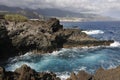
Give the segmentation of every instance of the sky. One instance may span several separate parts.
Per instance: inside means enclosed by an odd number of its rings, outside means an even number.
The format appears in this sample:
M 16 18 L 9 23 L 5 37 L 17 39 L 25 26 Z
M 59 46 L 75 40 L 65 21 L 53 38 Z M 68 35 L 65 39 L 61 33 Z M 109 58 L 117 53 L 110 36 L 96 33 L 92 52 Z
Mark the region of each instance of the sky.
M 120 18 L 120 0 L 0 0 L 0 5 L 4 5 L 12 7 L 16 7 L 27 8 L 35 9 L 42 8 L 42 9 L 51 8 L 57 9 L 66 10 L 79 13 L 81 12 L 84 13 L 91 13 L 100 14 L 104 15 L 109 16 Z

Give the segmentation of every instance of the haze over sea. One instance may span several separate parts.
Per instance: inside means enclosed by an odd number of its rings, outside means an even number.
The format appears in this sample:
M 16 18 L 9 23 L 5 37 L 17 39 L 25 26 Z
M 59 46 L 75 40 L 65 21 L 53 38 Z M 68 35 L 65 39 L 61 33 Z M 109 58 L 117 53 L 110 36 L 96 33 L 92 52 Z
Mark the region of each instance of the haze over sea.
M 63 24 L 65 28 L 77 28 L 85 30 L 83 32 L 87 33 L 87 34 L 100 40 L 114 40 L 115 42 L 109 46 L 89 47 L 91 48 L 86 47 L 82 48 L 62 49 L 59 51 L 54 51 L 53 53 L 45 54 L 41 55 L 31 54 L 26 53 L 25 55 L 19 56 L 9 59 L 8 64 L 4 67 L 8 70 L 13 71 L 17 68 L 23 64 L 26 64 L 37 71 L 41 71 L 39 72 L 45 71 L 49 72 L 50 71 L 54 72 L 64 80 L 67 76 L 69 76 L 72 71 L 76 72 L 76 73 L 81 70 L 85 70 L 86 72 L 93 73 L 99 68 L 102 67 L 106 69 L 113 68 L 114 68 L 120 65 L 120 21 L 109 22 L 105 21 L 107 22 L 64 22 L 60 23 Z

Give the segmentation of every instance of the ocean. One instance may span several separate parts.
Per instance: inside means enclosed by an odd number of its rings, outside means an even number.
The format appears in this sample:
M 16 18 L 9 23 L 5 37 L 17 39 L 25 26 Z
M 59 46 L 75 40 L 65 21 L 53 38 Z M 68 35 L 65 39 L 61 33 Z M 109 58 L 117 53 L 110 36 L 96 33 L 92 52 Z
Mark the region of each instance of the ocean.
M 82 31 L 84 32 L 88 34 L 88 35 L 100 40 L 114 40 L 115 42 L 109 46 L 105 46 L 89 47 L 78 48 L 64 49 L 64 48 L 59 51 L 55 51 L 51 53 L 39 55 L 35 54 L 33 54 L 30 52 L 26 53 L 25 55 L 17 56 L 8 60 L 8 64 L 4 67 L 9 71 L 13 71 L 17 68 L 19 68 L 22 64 L 26 64 L 37 71 L 44 72 L 51 72 L 51 71 L 57 74 L 57 76 L 61 77 L 62 80 L 64 80 L 69 76 L 71 72 L 75 72 L 76 73 L 81 70 L 84 70 L 89 73 L 93 74 L 98 68 L 102 67 L 105 69 L 115 68 L 116 67 L 120 65 L 120 21 L 116 21 L 110 22 L 104 21 L 106 22 L 62 22 L 60 23 L 64 25 L 64 28 L 76 28 L 84 30 Z

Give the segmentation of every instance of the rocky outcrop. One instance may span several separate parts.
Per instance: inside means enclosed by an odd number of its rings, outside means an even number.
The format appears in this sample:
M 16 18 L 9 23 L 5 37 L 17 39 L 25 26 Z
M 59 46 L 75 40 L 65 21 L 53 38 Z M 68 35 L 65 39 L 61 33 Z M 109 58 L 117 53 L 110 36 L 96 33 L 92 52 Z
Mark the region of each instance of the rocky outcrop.
M 102 68 L 98 69 L 93 77 L 93 80 L 120 80 L 120 66 L 114 69 L 105 70 Z
M 15 46 L 14 48 L 11 42 L 13 41 L 9 38 L 8 33 L 8 32 L 5 26 L 5 22 L 4 21 L 2 22 L 1 20 L 0 25 L 0 60 L 2 60 L 7 59 L 7 58 L 12 56 L 15 55 L 16 51 Z M 0 63 L 1 65 L 1 61 Z
M 0 80 L 61 80 L 60 78 L 56 76 L 57 75 L 51 72 L 50 73 L 42 72 L 36 72 L 36 71 L 32 69 L 28 66 L 24 64 L 25 65 L 23 65 L 19 68 L 17 68 L 14 72 L 6 71 L 5 70 L 3 67 L 0 67 Z M 78 72 L 78 74 L 72 73 L 71 74 L 69 78 L 65 80 L 120 80 L 120 67 L 117 67 L 117 68 L 106 70 L 105 70 L 102 68 L 98 69 L 94 75 L 88 74 L 87 72 L 83 71 Z
M 66 79 L 69 80 L 120 80 L 120 67 L 118 67 L 114 69 L 105 70 L 102 68 L 98 69 L 94 75 L 91 75 L 87 73 L 84 71 L 80 71 L 77 75 L 74 73 L 71 74 L 70 78 Z
M 80 30 L 78 29 L 63 29 L 63 28 L 62 24 L 61 26 L 59 20 L 53 18 L 47 21 L 36 21 L 20 22 L 17 23 L 13 22 L 8 22 L 8 25 L 5 25 L 8 31 L 9 31 L 8 34 L 11 40 L 12 40 L 12 44 L 19 50 L 19 52 L 23 53 L 29 51 L 39 51 L 41 53 L 51 52 L 55 50 L 57 50 L 61 48 L 68 48 L 75 47 L 92 46 L 109 45 L 114 41 L 100 41 L 93 38 L 92 38 Z
M 93 38 L 89 36 L 80 30 L 78 29 L 64 29 L 62 25 L 60 25 L 60 23 L 58 19 L 54 18 L 51 19 L 46 21 L 30 21 L 30 20 L 26 22 L 15 22 L 5 21 L 1 22 L 0 31 L 1 35 L 0 33 L 1 42 L 0 44 L 2 45 L 0 50 L 3 50 L 1 52 L 4 54 L 1 54 L 3 59 L 3 56 L 7 56 L 12 55 L 11 53 L 15 54 L 13 53 L 16 53 L 11 51 L 13 51 L 13 47 L 16 49 L 14 50 L 18 52 L 17 53 L 23 54 L 29 51 L 37 51 L 37 53 L 44 53 L 51 52 L 55 50 L 59 50 L 61 48 L 70 48 L 74 47 L 95 46 L 109 45 L 115 41 L 100 41 Z M 8 51 L 9 53 L 9 54 L 5 52 L 3 51 Z
M 2 67 L 0 67 L 0 80 L 60 80 L 60 78 L 56 77 L 56 74 L 52 73 L 53 72 L 49 73 L 45 73 L 41 72 L 42 73 L 38 72 L 37 72 L 29 67 L 30 66 L 24 65 L 22 65 L 22 66 L 14 71 L 15 72 L 5 71 L 6 70 Z
M 11 40 L 12 40 L 12 44 L 19 50 L 19 52 L 23 53 L 31 50 L 37 50 L 41 52 L 41 53 L 50 52 L 57 49 L 58 48 L 58 44 L 56 40 L 58 40 L 57 38 L 59 34 L 56 34 L 56 32 L 58 32 L 64 28 L 62 27 L 64 26 L 60 25 L 59 20 L 55 19 L 51 19 L 45 22 L 46 21 L 31 21 L 19 23 L 9 22 L 8 26 L 7 24 L 6 26 L 9 32 L 8 34 Z M 60 48 L 62 48 L 61 46 Z
M 84 71 L 80 71 L 77 75 L 75 73 L 71 73 L 70 78 L 66 79 L 69 80 L 92 80 L 92 75 L 89 74 Z
M 107 46 L 114 42 L 113 40 L 104 41 L 103 39 L 102 41 L 94 40 L 90 41 L 89 39 L 88 41 L 86 40 L 84 41 L 68 41 L 64 44 L 64 48 L 78 47 L 83 47 L 88 46 L 86 47 L 99 46 L 105 46 L 103 45 Z

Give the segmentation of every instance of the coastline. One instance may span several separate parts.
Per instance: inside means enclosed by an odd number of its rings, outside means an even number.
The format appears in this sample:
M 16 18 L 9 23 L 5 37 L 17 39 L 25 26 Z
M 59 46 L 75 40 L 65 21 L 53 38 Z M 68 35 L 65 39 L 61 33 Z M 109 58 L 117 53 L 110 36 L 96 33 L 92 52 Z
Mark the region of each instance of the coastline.
M 3 80 L 7 80 L 5 79 L 10 80 L 119 80 L 120 78 L 120 66 L 112 69 L 104 70 L 103 68 L 99 68 L 94 74 L 90 74 L 82 70 L 80 71 L 76 74 L 73 72 L 71 73 L 70 77 L 66 78 L 68 79 L 63 78 L 65 79 L 60 79 L 62 78 L 55 76 L 57 75 L 52 72 L 36 72 L 36 71 L 32 69 L 28 66 L 24 64 L 19 68 L 17 68 L 14 72 L 8 71 L 7 71 L 2 67 L 0 67 L 0 79 Z
M 17 22 L 17 23 L 9 21 L 5 22 L 6 21 L 1 21 L 1 27 L 4 27 L 4 30 L 6 35 L 4 35 L 5 39 L 9 41 L 11 43 L 7 43 L 12 46 L 14 47 L 10 47 L 14 54 L 13 55 L 17 53 L 17 55 L 21 54 L 25 54 L 26 52 L 33 51 L 37 51 L 43 53 L 43 54 L 48 52 L 52 52 L 58 50 L 62 48 L 82 47 L 87 46 L 96 46 L 109 45 L 115 41 L 111 40 L 96 40 L 96 39 L 89 36 L 85 33 L 81 31 L 83 30 L 77 29 L 63 29 L 63 25 L 61 25 L 59 20 L 55 18 L 52 18 L 52 19 L 45 21 L 30 21 L 30 20 L 26 22 Z M 3 44 L 3 45 L 7 45 L 5 41 Z M 8 38 L 5 37 L 7 36 Z M 1 29 L 2 31 L 2 28 Z M 3 52 L 4 54 L 4 51 Z
M 6 57 L 5 58 L 6 61 L 8 58 L 24 54 L 29 51 L 36 51 L 40 52 L 36 54 L 47 53 L 52 52 L 60 49 L 63 48 L 83 47 L 104 46 L 108 46 L 112 43 L 114 43 L 114 41 L 112 40 L 98 40 L 89 36 L 85 33 L 83 32 L 79 29 L 63 29 L 63 25 L 60 24 L 59 20 L 58 20 L 54 18 L 53 19 L 49 19 L 51 20 L 40 22 L 42 21 L 33 21 L 23 22 L 19 22 L 15 24 L 14 22 L 1 22 L 0 31 L 4 33 L 5 33 L 4 37 L 0 37 L 3 42 L 3 45 L 10 45 L 9 47 L 5 46 L 3 51 L 0 51 L 5 55 L 2 55 L 2 58 Z M 13 76 L 14 73 L 16 77 L 17 76 L 17 78 L 21 77 L 25 77 L 30 75 L 31 74 L 24 75 L 22 75 L 26 73 L 21 73 L 20 75 L 16 75 L 14 72 L 4 72 L 6 71 L 2 68 L 0 68 L 3 72 L 10 74 L 8 75 L 4 74 L 10 78 L 12 78 L 9 76 Z M 81 80 L 90 80 L 94 80 L 93 76 L 91 79 L 91 76 L 91 75 L 84 72 L 81 72 L 83 73 L 79 75 L 83 75 L 84 74 L 88 76 L 90 76 L 89 79 L 88 78 L 86 79 L 86 77 L 87 76 L 83 76 L 84 79 Z M 79 76 L 77 78 L 76 75 L 73 73 L 72 73 L 70 78 L 66 80 L 77 80 Z M 27 78 L 22 78 L 19 80 L 31 80 L 33 79 Z M 57 79 L 55 75 L 54 78 L 49 80 L 60 80 L 58 77 Z M 35 80 L 37 80 L 33 77 L 37 75 L 35 74 L 39 75 L 36 71 L 34 76 L 32 76 L 34 79 Z M 48 77 L 55 74 L 47 74 L 46 78 L 47 77 Z M 25 69 L 28 68 L 26 64 Z M 10 43 L 6 43 L 7 40 Z M 29 68 L 29 69 L 31 73 L 31 68 Z M 9 53 L 13 53 L 12 55 Z M 29 74 L 29 71 L 25 71 L 28 72 Z M 95 79 L 97 80 L 99 80 L 100 79 Z M 101 77 L 100 80 L 102 80 Z M 34 72 L 33 70 L 33 72 L 32 75 Z M 7 58 L 6 56 L 7 54 Z M 46 74 L 45 72 L 44 74 Z M 41 77 L 40 79 L 42 79 Z M 108 80 L 110 80 L 109 78 Z M 9 50 L 10 49 L 12 50 Z M 7 52 L 4 52 L 5 51 Z M 44 80 L 44 77 L 43 78 Z

